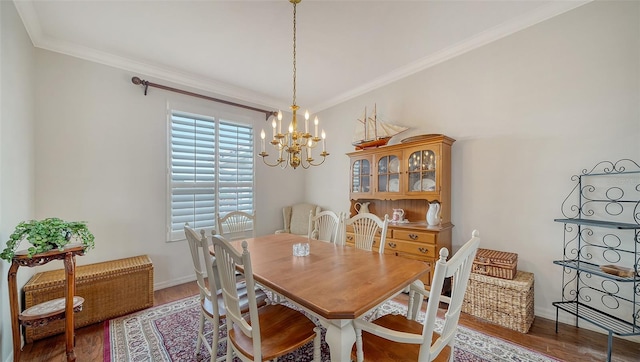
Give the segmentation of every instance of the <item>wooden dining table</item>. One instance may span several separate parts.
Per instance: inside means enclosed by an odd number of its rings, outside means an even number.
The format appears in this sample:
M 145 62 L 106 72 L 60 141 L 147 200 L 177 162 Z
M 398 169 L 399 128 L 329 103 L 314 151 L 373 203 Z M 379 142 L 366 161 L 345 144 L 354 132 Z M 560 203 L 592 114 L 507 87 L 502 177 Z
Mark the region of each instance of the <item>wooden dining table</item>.
M 310 240 L 306 237 L 285 233 L 268 235 L 246 239 L 251 257 L 252 268 L 255 281 L 274 292 L 279 294 L 295 305 L 318 318 L 320 322 L 327 330 L 325 338 L 330 350 L 331 361 L 350 361 L 350 354 L 356 339 L 353 320 L 362 316 L 404 289 L 408 285 L 428 272 L 428 266 L 424 262 L 397 257 L 316 240 Z M 293 244 L 309 241 L 310 251 L 309 256 L 293 256 Z M 241 240 L 231 241 L 236 249 L 242 251 Z

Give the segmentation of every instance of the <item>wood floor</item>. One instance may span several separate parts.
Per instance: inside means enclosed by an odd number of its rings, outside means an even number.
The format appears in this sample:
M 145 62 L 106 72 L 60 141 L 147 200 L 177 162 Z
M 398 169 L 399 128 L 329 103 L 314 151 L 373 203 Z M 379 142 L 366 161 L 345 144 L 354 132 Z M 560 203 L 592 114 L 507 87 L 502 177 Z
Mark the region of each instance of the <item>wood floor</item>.
M 471 316 L 464 314 L 460 323 L 465 326 L 502 339 L 565 361 L 578 361 L 582 362 L 606 360 L 607 335 L 564 324 L 560 325 L 559 332 L 555 333 L 555 321 L 536 317 L 532 327 L 527 335 L 488 323 Z M 79 362 L 103 360 L 104 331 L 102 323 L 91 325 L 76 330 L 76 355 Z M 66 361 L 64 335 L 51 337 L 24 345 L 20 361 L 48 361 L 61 362 Z M 153 296 L 155 305 L 163 304 L 189 296 L 196 295 L 198 291 L 195 282 L 156 291 Z M 640 344 L 616 338 L 614 344 L 612 361 L 635 362 L 640 361 Z M 396 300 L 406 303 L 407 295 L 400 295 Z

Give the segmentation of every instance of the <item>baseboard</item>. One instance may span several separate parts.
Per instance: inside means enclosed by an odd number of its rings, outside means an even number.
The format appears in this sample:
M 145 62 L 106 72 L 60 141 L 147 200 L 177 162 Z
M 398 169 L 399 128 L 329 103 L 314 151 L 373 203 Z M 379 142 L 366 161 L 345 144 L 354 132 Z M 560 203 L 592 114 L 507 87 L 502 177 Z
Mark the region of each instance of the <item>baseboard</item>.
M 190 282 L 196 280 L 195 275 L 188 275 L 190 276 L 186 276 L 165 281 L 157 283 L 154 283 L 154 290 L 158 290 L 163 289 L 174 286 Z

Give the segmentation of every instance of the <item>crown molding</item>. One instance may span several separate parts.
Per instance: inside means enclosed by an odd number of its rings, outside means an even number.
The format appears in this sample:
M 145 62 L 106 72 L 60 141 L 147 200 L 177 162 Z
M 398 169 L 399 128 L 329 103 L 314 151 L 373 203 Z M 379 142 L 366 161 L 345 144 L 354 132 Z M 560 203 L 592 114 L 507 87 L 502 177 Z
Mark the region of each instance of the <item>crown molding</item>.
M 278 110 L 282 105 L 282 101 L 259 93 L 211 79 L 204 78 L 199 75 L 179 71 L 174 68 L 162 67 L 155 64 L 142 62 L 104 52 L 91 48 L 72 43 L 50 38 L 43 35 L 35 9 L 31 1 L 13 1 L 34 46 L 46 50 L 59 53 L 132 72 L 132 75 L 156 78 L 235 99 L 255 104 L 257 106 L 270 107 Z
M 370 82 L 314 106 L 314 109 L 323 110 L 339 104 L 421 71 L 429 68 L 453 58 L 532 26 L 551 18 L 569 11 L 593 1 L 594 0 L 579 0 L 575 1 L 561 1 L 553 2 L 546 6 L 540 8 L 535 11 L 498 25 L 454 45 L 443 49 L 435 53 L 393 71 Z
M 192 74 L 178 71 L 173 68 L 167 68 L 122 57 L 75 44 L 56 40 L 44 36 L 32 1 L 13 1 L 34 46 L 40 48 L 105 65 L 164 80 L 251 103 L 260 106 L 282 109 L 282 101 L 256 92 Z M 326 109 L 416 73 L 502 38 L 593 1 L 594 0 L 577 0 L 575 1 L 555 1 L 532 12 L 496 26 L 456 44 L 407 65 L 312 107 L 318 111 Z

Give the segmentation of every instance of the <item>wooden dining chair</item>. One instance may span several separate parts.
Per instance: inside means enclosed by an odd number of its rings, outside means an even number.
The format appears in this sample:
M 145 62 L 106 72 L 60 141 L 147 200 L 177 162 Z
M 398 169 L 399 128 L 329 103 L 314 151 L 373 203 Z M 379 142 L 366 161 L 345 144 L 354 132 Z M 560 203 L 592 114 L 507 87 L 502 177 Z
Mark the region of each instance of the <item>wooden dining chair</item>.
M 364 250 L 372 251 L 375 237 L 379 235 L 380 237 L 378 252 L 382 254 L 384 252 L 384 248 L 389 220 L 387 214 L 382 220 L 377 215 L 370 213 L 360 213 L 350 218 L 346 218 L 346 213 L 343 218 L 343 225 L 341 228 L 341 233 L 346 233 L 346 229 L 351 225 L 353 229 L 355 247 Z
M 338 215 L 332 211 L 328 210 L 319 213 L 314 216 L 312 211 L 309 214 L 309 223 L 308 234 L 309 238 L 319 240 L 331 242 L 335 242 L 337 235 L 338 227 L 340 220 Z
M 218 217 L 218 234 L 223 235 L 230 240 L 235 240 L 255 236 L 255 224 L 256 220 L 255 213 L 251 214 L 243 211 L 232 211 L 221 217 Z
M 200 237 L 187 223 L 184 229 L 191 253 L 195 275 L 200 294 L 200 315 L 198 335 L 195 355 L 198 355 L 203 344 L 209 352 L 211 356 L 211 361 L 216 361 L 216 357 L 218 353 L 218 349 L 220 321 L 225 319 L 226 313 L 221 292 L 218 287 L 220 282 L 217 271 L 214 265 L 216 259 L 211 257 L 209 250 L 209 242 L 202 229 Z M 235 287 L 240 300 L 241 308 L 244 312 L 248 311 L 248 300 L 249 296 L 245 282 L 236 282 Z M 255 298 L 254 302 L 261 306 L 267 304 L 267 295 L 260 289 L 254 291 L 252 298 Z M 204 325 L 205 319 L 211 323 L 213 328 L 210 333 L 204 333 Z M 211 345 L 207 344 L 207 336 L 211 334 L 212 341 Z M 219 360 L 225 359 L 227 356 L 222 356 Z
M 462 305 L 473 261 L 480 242 L 479 233 L 474 229 L 471 239 L 447 262 L 449 251 L 445 248 L 440 249 L 439 259 L 436 263 L 430 291 L 425 291 L 423 283 L 419 280 L 410 286 L 410 299 L 407 316 L 387 314 L 371 322 L 360 319 L 355 320 L 356 340 L 355 355 L 357 362 L 366 360 L 373 361 L 391 360 L 398 361 L 453 361 L 453 349 Z M 444 324 L 440 333 L 434 332 L 440 302 L 448 304 L 444 317 Z M 441 295 L 445 279 L 452 277 L 451 298 Z M 426 310 L 423 323 L 416 321 L 425 296 L 428 296 Z
M 233 353 L 243 361 L 260 361 L 271 360 L 295 350 L 312 341 L 314 345 L 314 361 L 320 361 L 321 330 L 304 314 L 283 304 L 269 304 L 259 308 L 252 297 L 255 283 L 253 275 L 250 253 L 247 249 L 247 241 L 242 241 L 242 253 L 238 252 L 225 238 L 219 235 L 212 236 L 214 250 L 217 260 L 217 267 L 221 281 L 222 292 L 227 312 L 227 329 L 228 333 L 227 350 L 228 362 L 230 362 Z M 238 266 L 242 267 L 247 287 L 249 298 L 249 314 L 245 317 L 241 309 L 239 292 L 235 287 L 235 272 Z

